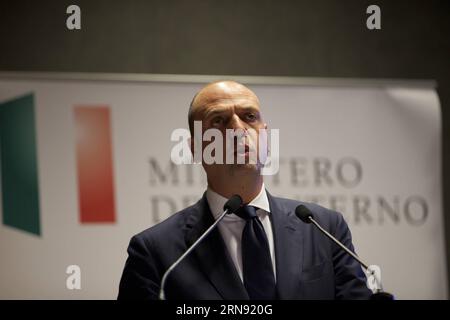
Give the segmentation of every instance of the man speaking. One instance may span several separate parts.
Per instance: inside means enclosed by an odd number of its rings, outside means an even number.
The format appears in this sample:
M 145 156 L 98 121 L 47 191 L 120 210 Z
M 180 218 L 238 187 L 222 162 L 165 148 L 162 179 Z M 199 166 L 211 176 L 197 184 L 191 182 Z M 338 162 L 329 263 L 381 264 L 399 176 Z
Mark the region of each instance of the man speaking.
M 347 247 L 353 250 L 350 231 L 341 214 L 313 204 L 274 197 L 265 188 L 262 174 L 261 143 L 259 132 L 268 128 L 262 117 L 258 98 L 250 89 L 233 81 L 221 81 L 208 84 L 195 95 L 189 110 L 189 128 L 193 136 L 195 121 L 201 121 L 202 132 L 212 129 L 222 133 L 224 154 L 235 161 L 201 161 L 207 176 L 207 190 L 197 203 L 173 215 L 164 221 L 136 235 L 131 239 L 128 250 L 128 256 L 120 283 L 118 299 L 158 299 L 162 279 L 167 269 L 189 249 L 222 214 L 227 200 L 236 195 L 240 195 L 243 204 L 234 213 L 225 215 L 215 228 L 168 274 L 164 289 L 166 299 L 244 299 L 259 300 L 282 299 L 367 299 L 372 295 L 366 284 L 366 279 L 359 263 L 312 226 L 301 221 L 295 214 L 296 209 L 301 203 L 311 212 L 318 223 Z M 225 146 L 229 145 L 226 132 L 231 130 L 245 133 L 233 137 L 233 152 L 231 156 Z M 249 161 L 255 150 L 258 154 L 257 161 Z M 191 142 L 191 149 L 195 155 L 194 138 Z M 209 143 L 203 142 L 200 147 L 205 150 Z

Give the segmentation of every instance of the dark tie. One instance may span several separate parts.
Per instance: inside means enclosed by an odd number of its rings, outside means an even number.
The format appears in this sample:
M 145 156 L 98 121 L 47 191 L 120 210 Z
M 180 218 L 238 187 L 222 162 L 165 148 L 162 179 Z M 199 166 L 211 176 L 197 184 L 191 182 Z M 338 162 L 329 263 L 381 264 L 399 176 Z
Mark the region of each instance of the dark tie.
M 243 206 L 235 214 L 247 221 L 243 231 L 242 238 L 242 251 L 243 277 L 244 285 L 251 300 L 262 300 L 275 299 L 275 281 L 268 240 L 263 226 L 256 213 L 255 207 L 251 206 Z

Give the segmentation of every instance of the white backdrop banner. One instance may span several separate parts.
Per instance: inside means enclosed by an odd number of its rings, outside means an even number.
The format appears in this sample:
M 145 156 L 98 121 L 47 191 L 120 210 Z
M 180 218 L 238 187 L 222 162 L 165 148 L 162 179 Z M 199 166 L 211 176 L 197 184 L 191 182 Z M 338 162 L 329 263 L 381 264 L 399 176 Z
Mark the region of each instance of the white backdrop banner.
M 199 199 L 206 187 L 205 177 L 200 165 L 174 165 L 170 159 L 171 149 L 176 143 L 169 140 L 174 129 L 187 127 L 187 114 L 190 100 L 203 84 L 188 83 L 104 81 L 0 80 L 0 129 L 2 223 L 0 227 L 0 299 L 40 298 L 59 299 L 116 299 L 121 274 L 127 255 L 126 250 L 131 237 Z M 315 202 L 343 213 L 351 229 L 357 253 L 366 263 L 380 266 L 384 289 L 395 294 L 397 299 L 447 299 L 447 283 L 441 191 L 441 125 L 439 101 L 435 89 L 394 86 L 315 86 L 258 84 L 249 86 L 259 96 L 264 119 L 271 128 L 280 129 L 280 169 L 277 175 L 265 177 L 266 188 L 274 195 Z M 90 139 L 99 136 L 104 148 L 95 159 L 86 159 L 88 145 L 80 141 L 80 128 L 92 119 Z M 95 196 L 103 199 L 108 205 L 95 211 Z M 35 141 L 34 149 L 25 141 Z M 35 188 L 30 188 L 30 181 L 35 181 Z M 101 172 L 94 170 L 96 164 Z

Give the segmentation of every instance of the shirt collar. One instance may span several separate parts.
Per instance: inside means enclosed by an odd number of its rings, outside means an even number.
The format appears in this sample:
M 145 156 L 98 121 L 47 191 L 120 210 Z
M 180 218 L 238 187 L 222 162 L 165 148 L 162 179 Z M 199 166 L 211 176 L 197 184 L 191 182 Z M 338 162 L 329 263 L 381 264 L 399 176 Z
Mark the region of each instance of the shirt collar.
M 206 193 L 206 197 L 211 211 L 213 215 L 216 220 L 223 212 L 223 207 L 228 199 L 219 194 L 214 191 L 208 186 Z M 264 184 L 263 184 L 261 189 L 259 193 L 248 205 L 250 205 L 263 210 L 268 213 L 270 213 L 270 207 L 266 191 Z

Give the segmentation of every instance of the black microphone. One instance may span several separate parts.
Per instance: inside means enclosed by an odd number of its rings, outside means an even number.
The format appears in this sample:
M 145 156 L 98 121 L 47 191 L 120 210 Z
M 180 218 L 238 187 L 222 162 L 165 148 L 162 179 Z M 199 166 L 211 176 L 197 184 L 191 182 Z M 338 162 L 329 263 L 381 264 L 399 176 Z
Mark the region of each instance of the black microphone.
M 300 205 L 296 207 L 295 212 L 296 216 L 302 221 L 307 224 L 312 223 L 324 234 L 335 243 L 343 249 L 347 253 L 362 265 L 374 278 L 377 284 L 376 292 L 372 295 L 371 299 L 376 300 L 393 300 L 393 295 L 383 291 L 381 281 L 375 276 L 374 271 L 367 266 L 360 258 L 345 246 L 341 242 L 328 232 L 320 226 L 320 225 L 316 220 L 315 222 L 313 214 L 305 205 Z
M 181 256 L 167 269 L 162 278 L 160 287 L 159 296 L 159 300 L 165 300 L 165 293 L 164 289 L 166 281 L 168 276 L 172 271 L 181 261 L 185 259 L 188 254 L 193 251 L 193 250 L 217 225 L 225 216 L 227 214 L 231 214 L 237 211 L 242 205 L 243 201 L 241 197 L 237 194 L 228 199 L 223 208 L 224 212 L 219 217 L 195 242 L 191 245 L 185 253 Z

